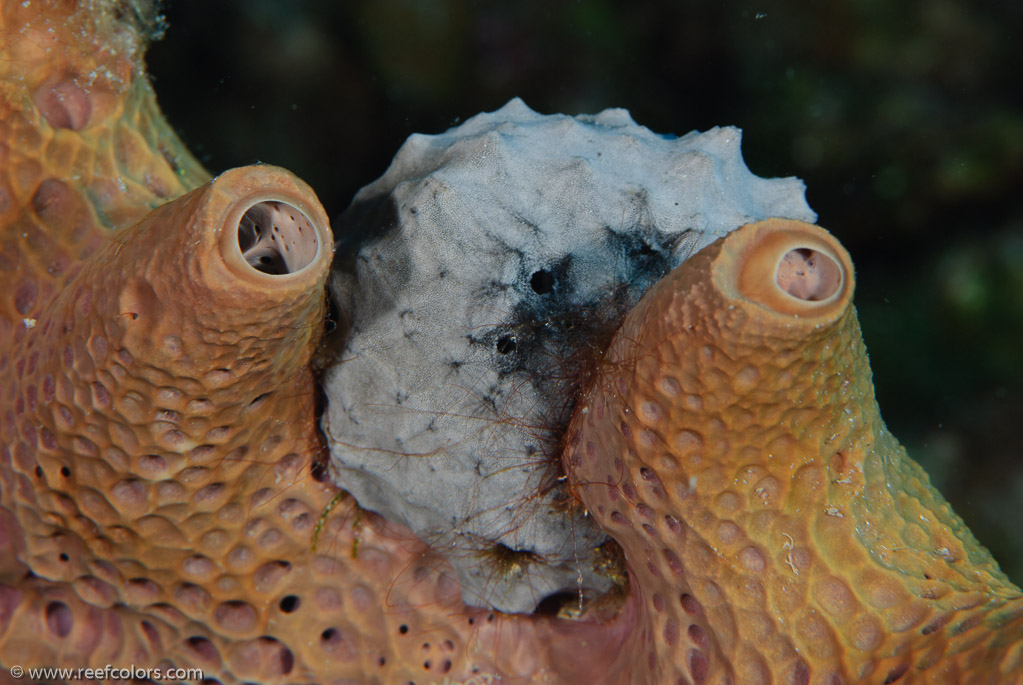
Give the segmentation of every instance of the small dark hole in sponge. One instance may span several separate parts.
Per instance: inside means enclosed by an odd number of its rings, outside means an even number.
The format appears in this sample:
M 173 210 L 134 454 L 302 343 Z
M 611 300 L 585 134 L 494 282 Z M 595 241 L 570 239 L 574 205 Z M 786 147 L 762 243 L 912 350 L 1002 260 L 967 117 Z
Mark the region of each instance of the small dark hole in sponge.
M 267 398 L 271 393 L 267 392 L 260 395 L 255 398 L 249 403 L 249 407 L 253 407 L 257 405 Z
M 556 616 L 562 608 L 573 603 L 578 604 L 579 598 L 578 592 L 571 592 L 566 590 L 557 592 L 544 597 L 537 605 L 533 613 L 539 615 Z
M 884 685 L 890 685 L 900 680 L 910 668 L 906 665 L 902 665 L 891 669 L 885 680 L 883 681 Z
M 553 289 L 555 281 L 553 274 L 544 268 L 533 273 L 530 279 L 530 284 L 535 293 L 542 295 L 551 292 Z
M 318 460 L 313 462 L 310 468 L 311 475 L 314 481 L 319 482 L 326 482 L 328 478 L 328 469 L 327 464 L 323 461 Z
M 506 335 L 498 339 L 496 346 L 497 351 L 501 354 L 508 354 L 516 350 L 517 344 L 516 338 L 511 335 Z
M 288 595 L 280 600 L 279 606 L 282 612 L 287 613 L 291 613 L 299 607 L 300 603 L 300 598 L 295 595 Z
M 325 326 L 324 335 L 329 335 L 335 331 L 342 319 L 341 311 L 335 298 L 328 295 L 326 299 L 327 304 L 325 312 Z
M 68 477 L 72 474 L 70 470 L 67 466 L 63 466 L 62 468 L 61 466 L 60 472 L 63 477 Z

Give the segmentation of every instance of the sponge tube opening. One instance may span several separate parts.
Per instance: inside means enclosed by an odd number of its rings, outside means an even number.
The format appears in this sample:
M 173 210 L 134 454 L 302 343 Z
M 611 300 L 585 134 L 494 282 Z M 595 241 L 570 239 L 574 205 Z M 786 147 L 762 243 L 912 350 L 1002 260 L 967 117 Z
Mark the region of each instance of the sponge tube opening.
M 842 284 L 842 269 L 831 257 L 820 251 L 807 247 L 793 248 L 784 254 L 778 266 L 776 279 L 779 286 L 791 296 L 804 301 L 819 301 L 829 299 L 838 292 Z
M 246 262 L 255 270 L 268 275 L 287 275 L 301 270 L 313 262 L 319 249 L 319 239 L 310 219 L 300 209 L 281 201 L 270 200 L 258 202 L 246 210 L 239 222 L 237 233 L 238 246 Z

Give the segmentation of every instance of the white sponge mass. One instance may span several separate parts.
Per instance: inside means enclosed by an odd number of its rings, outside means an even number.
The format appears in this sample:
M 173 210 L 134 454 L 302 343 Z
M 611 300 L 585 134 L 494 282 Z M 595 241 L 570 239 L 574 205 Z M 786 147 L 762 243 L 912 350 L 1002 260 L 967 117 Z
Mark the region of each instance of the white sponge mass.
M 701 248 L 743 224 L 775 216 L 814 221 L 799 179 L 763 179 L 752 174 L 741 159 L 739 129 L 724 127 L 677 137 L 657 134 L 633 122 L 627 110 L 609 109 L 593 116 L 539 115 L 517 98 L 495 112 L 480 114 L 440 135 L 411 135 L 382 177 L 361 190 L 336 227 L 339 238 L 334 294 L 349 326 L 343 351 L 326 371 L 324 430 L 330 442 L 332 477 L 364 507 L 405 524 L 451 560 L 467 603 L 513 612 L 532 612 L 547 597 L 591 595 L 608 589 L 604 538 L 567 491 L 559 461 L 563 432 L 578 397 L 599 367 L 603 351 L 621 320 L 648 287 Z

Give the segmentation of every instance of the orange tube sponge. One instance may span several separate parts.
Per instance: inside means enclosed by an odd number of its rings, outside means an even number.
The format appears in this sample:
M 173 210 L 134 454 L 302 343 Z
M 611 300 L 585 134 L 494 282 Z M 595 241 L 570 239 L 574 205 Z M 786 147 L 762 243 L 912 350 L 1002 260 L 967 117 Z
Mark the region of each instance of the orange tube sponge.
M 98 250 L 31 329 L 21 329 L 10 354 L 20 396 L 15 398 L 15 422 L 4 429 L 19 488 L 8 492 L 26 537 L 25 558 L 38 576 L 94 585 L 89 595 L 102 605 L 127 599 L 98 576 L 93 559 L 108 561 L 101 574 L 121 580 L 144 575 L 136 560 L 156 575 L 185 563 L 180 541 L 195 540 L 210 527 L 206 517 L 193 515 L 180 505 L 193 500 L 201 511 L 220 511 L 228 502 L 223 482 L 260 479 L 248 469 L 263 469 L 281 451 L 312 451 L 309 440 L 294 442 L 293 434 L 312 419 L 313 396 L 308 362 L 318 335 L 331 242 L 326 219 L 310 190 L 286 172 L 270 167 L 253 167 L 230 171 L 206 186 L 160 208 Z M 246 263 L 240 246 L 240 226 L 269 206 L 285 212 L 260 228 L 264 233 L 292 231 L 279 252 L 292 258 L 289 273 L 267 274 Z M 240 427 L 259 415 L 260 430 L 242 436 Z M 276 393 L 288 397 L 284 412 L 271 400 Z M 238 501 L 233 516 L 221 511 L 219 518 L 245 518 Z M 147 599 L 168 599 L 161 592 Z
M 136 225 L 119 233 L 91 258 L 30 328 L 19 328 L 3 372 L 4 400 L 2 505 L 18 559 L 35 577 L 16 567 L 5 577 L 10 619 L 0 626 L 0 660 L 23 665 L 101 667 L 113 658 L 143 668 L 166 663 L 197 668 L 220 679 L 276 682 L 380 672 L 388 681 L 431 671 L 468 678 L 477 671 L 529 679 L 560 650 L 621 640 L 621 633 L 606 625 L 565 624 L 550 618 L 501 617 L 465 607 L 449 569 L 409 532 L 359 510 L 337 488 L 313 477 L 313 464 L 321 449 L 315 422 L 315 386 L 308 363 L 321 333 L 331 242 L 326 216 L 309 188 L 284 170 L 264 166 L 236 169 L 154 211 Z
M 1003 682 L 1023 680 L 1023 604 L 1019 593 L 884 426 L 874 398 L 870 372 L 852 302 L 853 270 L 848 254 L 828 232 L 803 222 L 773 219 L 743 227 L 702 251 L 651 289 L 629 315 L 613 343 L 594 390 L 577 409 L 565 462 L 576 491 L 596 519 L 623 545 L 647 631 L 633 640 L 635 653 L 649 656 L 650 682 L 745 683 L 959 682 L 967 677 Z
M 629 315 L 575 413 L 563 456 L 570 485 L 594 518 L 622 545 L 628 565 L 628 588 L 572 620 L 545 615 L 511 615 L 465 606 L 451 565 L 406 529 L 365 511 L 321 475 L 325 456 L 317 424 L 317 387 L 309 365 L 321 336 L 331 237 L 325 213 L 309 187 L 284 170 L 262 165 L 229 171 L 211 181 L 163 121 L 141 66 L 143 24 L 117 0 L 0 2 L 0 474 L 0 667 L 195 668 L 222 683 L 793 683 L 1022 682 L 1021 596 L 882 425 L 852 304 L 853 270 L 845 251 L 822 228 L 776 219 L 744 227 L 704 250 L 655 286 Z M 48 682 L 80 682 L 76 676 L 30 676 Z
M 211 182 L 163 121 L 141 67 L 140 28 L 118 2 L 0 3 L 0 136 L 0 491 L 0 666 L 40 667 L 196 668 L 223 683 L 258 681 L 263 683 L 502 679 L 506 682 L 586 682 L 611 671 L 632 610 L 614 624 L 500 615 L 464 606 L 450 567 L 407 530 L 360 510 L 336 487 L 313 474 L 322 450 L 316 419 L 316 387 L 309 363 L 320 338 L 332 241 L 324 212 L 309 187 L 284 170 L 264 165 L 228 171 Z

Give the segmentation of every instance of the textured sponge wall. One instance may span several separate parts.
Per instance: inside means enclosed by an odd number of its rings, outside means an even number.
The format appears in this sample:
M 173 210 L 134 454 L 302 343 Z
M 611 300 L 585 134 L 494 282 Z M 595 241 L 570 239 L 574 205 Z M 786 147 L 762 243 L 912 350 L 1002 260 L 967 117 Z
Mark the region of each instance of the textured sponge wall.
M 746 226 L 703 251 L 653 288 L 625 320 L 594 391 L 578 409 L 565 459 L 577 492 L 598 521 L 620 541 L 645 599 L 650 667 L 661 681 L 768 683 L 914 682 L 917 673 L 942 664 L 918 682 L 956 682 L 974 668 L 979 678 L 1019 678 L 1019 593 L 883 426 L 874 401 L 866 355 L 852 308 L 852 262 L 838 243 L 817 226 L 774 220 Z M 821 297 L 806 263 L 796 271 L 811 286 L 786 288 L 784 257 L 802 254 L 840 274 Z
M 176 137 L 161 115 L 149 84 L 140 72 L 145 33 L 140 26 L 130 24 L 112 2 L 63 4 L 4 2 L 0 11 L 3 58 L 0 63 L 0 220 L 5 228 L 0 240 L 0 269 L 5 285 L 0 291 L 0 348 L 8 349 L 16 327 L 32 326 L 47 302 L 72 279 L 82 260 L 103 245 L 105 230 L 133 222 L 152 209 L 205 181 L 209 177 Z

